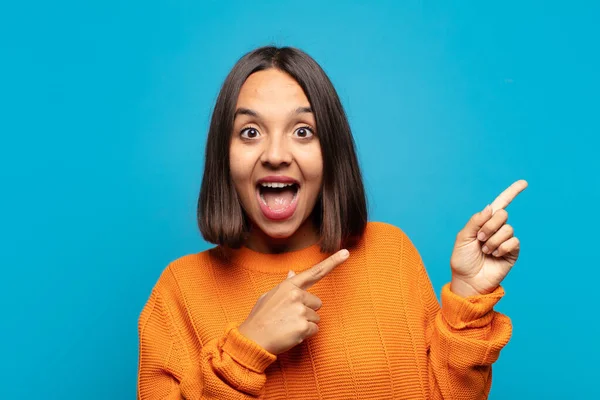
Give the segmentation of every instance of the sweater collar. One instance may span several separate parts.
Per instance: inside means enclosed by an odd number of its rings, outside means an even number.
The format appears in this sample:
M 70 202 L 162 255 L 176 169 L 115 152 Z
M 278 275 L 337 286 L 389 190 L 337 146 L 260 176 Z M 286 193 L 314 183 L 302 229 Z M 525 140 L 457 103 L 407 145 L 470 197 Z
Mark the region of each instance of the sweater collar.
M 313 266 L 327 258 L 330 254 L 321 252 L 318 243 L 303 249 L 289 252 L 272 254 L 270 253 L 261 253 L 250 249 L 246 247 L 242 247 L 238 249 L 228 249 L 224 251 L 228 260 L 233 263 L 243 268 L 260 272 L 269 273 L 276 273 L 287 272 L 291 269 L 297 273 L 305 270 Z

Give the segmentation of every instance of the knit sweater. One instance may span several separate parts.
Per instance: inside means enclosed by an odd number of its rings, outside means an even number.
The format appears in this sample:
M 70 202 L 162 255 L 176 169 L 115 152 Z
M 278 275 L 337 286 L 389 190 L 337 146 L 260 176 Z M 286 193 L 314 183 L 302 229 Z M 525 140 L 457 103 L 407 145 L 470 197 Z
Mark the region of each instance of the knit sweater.
M 316 245 L 297 251 L 279 254 L 262 254 L 246 248 L 225 251 L 218 247 L 200 253 L 185 256 L 171 263 L 164 271 L 152 291 L 139 319 L 139 341 L 138 398 L 143 399 L 369 399 L 485 399 L 489 393 L 491 382 L 491 366 L 511 336 L 510 319 L 492 309 L 504 293 L 501 287 L 489 294 L 462 298 L 451 292 L 447 283 L 442 290 L 440 307 L 419 253 L 402 230 L 387 224 L 370 222 L 357 246 L 351 248 L 349 258 L 309 290 L 322 300 L 318 333 L 285 353 L 275 356 L 239 333 L 237 328 L 246 318 L 259 297 L 285 279 L 289 269 L 298 273 L 329 257 Z

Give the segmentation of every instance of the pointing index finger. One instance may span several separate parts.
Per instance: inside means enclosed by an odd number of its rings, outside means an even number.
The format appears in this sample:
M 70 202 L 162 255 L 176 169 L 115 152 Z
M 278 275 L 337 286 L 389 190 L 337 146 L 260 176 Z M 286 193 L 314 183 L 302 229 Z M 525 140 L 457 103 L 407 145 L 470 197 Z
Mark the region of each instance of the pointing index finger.
M 516 197 L 520 193 L 528 186 L 528 182 L 524 180 L 518 180 L 501 193 L 491 204 L 492 208 L 492 213 L 495 213 L 498 209 L 503 209 L 509 205 Z
M 345 249 L 339 251 L 311 268 L 296 275 L 290 278 L 289 281 L 296 286 L 304 290 L 308 289 L 318 282 L 332 271 L 340 264 L 344 262 L 349 257 L 349 252 Z

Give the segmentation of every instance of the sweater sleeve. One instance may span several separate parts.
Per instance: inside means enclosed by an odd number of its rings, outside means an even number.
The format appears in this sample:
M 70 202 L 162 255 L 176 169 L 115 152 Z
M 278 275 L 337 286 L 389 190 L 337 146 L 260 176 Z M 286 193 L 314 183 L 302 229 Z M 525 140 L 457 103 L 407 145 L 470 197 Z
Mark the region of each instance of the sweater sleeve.
M 426 332 L 429 365 L 428 370 L 431 399 L 486 399 L 490 392 L 492 375 L 491 366 L 498 358 L 500 351 L 509 341 L 512 330 L 511 322 L 508 317 L 493 310 L 494 305 L 505 295 L 501 286 L 488 295 L 480 295 L 463 298 L 450 291 L 450 283 L 443 286 L 441 293 L 441 309 L 437 300 L 429 278 L 423 264 L 419 265 L 419 291 L 427 313 Z
M 154 290 L 140 316 L 138 329 L 139 339 L 138 394 L 139 400 L 168 399 L 255 399 L 261 397 L 266 381 L 265 369 L 277 358 L 257 344 L 249 340 L 239 333 L 235 324 L 228 325 L 221 337 L 213 339 L 202 346 L 199 360 L 193 360 L 185 346 L 176 328 L 166 303 L 158 292 Z

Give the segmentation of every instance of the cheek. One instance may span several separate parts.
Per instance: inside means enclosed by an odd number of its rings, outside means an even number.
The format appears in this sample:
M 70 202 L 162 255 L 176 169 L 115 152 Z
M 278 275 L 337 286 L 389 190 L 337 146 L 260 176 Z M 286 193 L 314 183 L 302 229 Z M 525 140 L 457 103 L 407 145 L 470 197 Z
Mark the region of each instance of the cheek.
M 231 157 L 230 160 L 230 171 L 233 181 L 236 182 L 244 179 L 244 171 L 243 164 L 239 158 L 235 158 Z
M 311 188 L 309 189 L 318 191 L 322 183 L 323 171 L 323 163 L 321 150 L 319 145 L 317 143 L 314 148 L 309 151 L 302 152 L 299 156 L 299 163 L 301 166 L 302 173 L 307 185 Z
M 322 162 L 319 158 L 319 160 L 314 160 L 310 165 L 305 171 L 305 179 L 312 185 L 319 187 L 321 186 L 323 174 L 323 169 Z
M 236 146 L 232 144 L 229 154 L 229 159 L 230 173 L 236 190 L 242 195 L 247 184 L 251 179 L 253 168 L 253 164 L 251 154 L 243 151 Z

